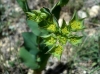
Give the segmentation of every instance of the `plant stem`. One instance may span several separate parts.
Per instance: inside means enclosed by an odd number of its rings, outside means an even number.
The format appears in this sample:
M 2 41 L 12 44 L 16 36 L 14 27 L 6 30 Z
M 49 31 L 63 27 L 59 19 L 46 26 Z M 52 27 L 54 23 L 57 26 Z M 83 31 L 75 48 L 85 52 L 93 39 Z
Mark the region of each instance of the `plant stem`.
M 32 74 L 42 74 L 42 71 L 34 71 L 34 73 Z

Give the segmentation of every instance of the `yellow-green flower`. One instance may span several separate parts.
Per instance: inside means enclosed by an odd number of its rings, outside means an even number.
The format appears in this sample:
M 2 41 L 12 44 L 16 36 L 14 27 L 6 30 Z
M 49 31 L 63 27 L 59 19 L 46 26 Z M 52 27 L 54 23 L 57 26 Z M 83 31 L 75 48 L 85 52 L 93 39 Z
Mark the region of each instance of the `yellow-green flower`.
M 62 52 L 62 46 L 58 45 L 60 46 L 57 46 L 54 50 L 54 54 L 60 55 Z
M 46 29 L 51 32 L 56 32 L 56 25 L 54 24 L 49 24 Z
M 36 19 L 36 15 L 35 14 L 30 12 L 26 12 L 29 20 L 35 20 Z
M 67 40 L 67 38 L 63 36 L 59 35 L 57 37 L 60 44 L 64 44 L 62 45 L 66 44 Z
M 47 15 L 46 13 L 41 13 L 40 17 L 42 18 L 40 19 L 44 19 L 48 16 Z
M 56 39 L 54 37 L 50 36 L 46 38 L 45 37 L 45 41 L 46 45 L 54 45 L 56 43 Z
M 60 37 L 59 42 L 63 44 L 66 44 L 67 40 L 66 37 Z
M 35 10 L 32 12 L 26 12 L 29 20 L 32 20 L 39 23 L 40 22 L 47 18 L 47 14 L 42 12 L 39 10 Z
M 73 21 L 70 23 L 71 29 L 75 31 L 83 29 L 83 22 L 81 21 L 80 21 L 77 20 Z
M 57 45 L 59 46 L 55 46 L 51 51 L 52 54 L 59 59 L 60 59 L 60 57 L 62 53 L 63 48 L 62 47 L 61 45 Z
M 78 44 L 82 42 L 82 37 L 71 37 L 70 40 L 70 42 L 74 45 Z
M 39 10 L 33 10 L 31 11 L 37 15 L 41 14 L 41 11 Z
M 66 23 L 64 19 L 61 27 L 61 31 L 63 35 L 68 35 L 70 33 L 69 28 L 69 27 Z
M 62 27 L 61 31 L 63 35 L 66 35 L 70 33 L 70 31 L 69 31 L 67 26 L 63 28 Z

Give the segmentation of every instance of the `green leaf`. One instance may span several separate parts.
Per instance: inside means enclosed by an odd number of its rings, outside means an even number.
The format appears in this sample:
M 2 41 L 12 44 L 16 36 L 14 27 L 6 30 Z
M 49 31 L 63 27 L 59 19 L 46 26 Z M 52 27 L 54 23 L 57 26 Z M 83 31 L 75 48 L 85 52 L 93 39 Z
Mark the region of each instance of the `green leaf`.
M 17 0 L 17 1 L 19 5 L 23 10 L 25 12 L 29 12 L 30 10 L 28 5 L 27 0 Z
M 53 13 L 57 20 L 58 20 L 60 16 L 61 6 L 56 4 L 55 5 L 52 9 L 51 12 Z
M 48 31 L 44 29 L 40 29 L 41 33 L 40 32 L 40 36 L 43 36 L 48 35 L 49 32 Z
M 39 36 L 41 32 L 39 26 L 37 25 L 39 24 L 31 20 L 27 20 L 27 24 L 31 30 L 35 35 Z
M 57 26 L 55 27 L 59 28 L 59 25 L 57 20 L 54 16 L 53 18 L 53 23 Z
M 51 11 L 47 8 L 44 7 L 40 9 L 41 11 L 42 12 L 43 12 L 49 15 L 49 16 L 53 15 L 49 12 Z
M 77 11 L 75 10 L 70 21 L 72 21 L 76 19 L 78 19 Z
M 37 59 L 35 55 L 33 55 L 27 51 L 23 46 L 19 51 L 19 55 L 23 61 L 23 62 L 26 66 L 31 68 L 32 69 L 38 69 L 39 67 L 38 63 L 36 61 Z
M 57 5 L 63 6 L 67 4 L 69 1 L 70 0 L 59 0 L 58 4 Z
M 59 2 L 55 4 L 51 10 L 51 11 L 57 19 L 58 20 L 60 16 L 61 7 L 67 4 L 69 0 L 59 0 Z
M 22 33 L 22 35 L 24 39 L 24 45 L 26 49 L 27 47 L 28 51 L 29 51 L 33 54 L 36 55 L 39 51 L 38 47 L 37 46 L 37 41 L 36 43 L 37 37 L 31 32 L 26 32 Z

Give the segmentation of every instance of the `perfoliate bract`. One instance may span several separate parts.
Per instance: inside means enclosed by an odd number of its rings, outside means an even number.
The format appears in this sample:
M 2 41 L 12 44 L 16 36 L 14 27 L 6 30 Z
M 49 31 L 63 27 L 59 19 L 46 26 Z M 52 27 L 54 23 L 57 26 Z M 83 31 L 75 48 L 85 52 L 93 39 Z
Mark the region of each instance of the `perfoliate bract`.
M 76 45 L 80 43 L 82 43 L 82 36 L 80 37 L 73 37 L 69 38 L 71 44 Z
M 28 19 L 31 20 L 36 21 L 38 23 L 46 19 L 48 15 L 47 14 L 42 12 L 39 10 L 35 10 L 31 12 L 26 12 L 27 16 Z
M 56 57 L 60 60 L 61 55 L 63 50 L 63 47 L 60 45 L 56 46 L 49 52 L 52 54 L 52 55 Z
M 75 20 L 71 22 L 70 21 L 70 26 L 72 31 L 76 31 L 84 29 L 83 28 L 83 21 Z
M 56 32 L 56 25 L 54 24 L 49 24 L 46 29 L 51 32 Z
M 46 38 L 44 38 L 46 46 L 47 45 L 52 45 L 56 43 L 56 38 L 52 37 L 54 36 L 50 36 Z
M 69 27 L 66 23 L 64 19 L 61 27 L 61 33 L 64 35 L 68 35 L 70 32 Z

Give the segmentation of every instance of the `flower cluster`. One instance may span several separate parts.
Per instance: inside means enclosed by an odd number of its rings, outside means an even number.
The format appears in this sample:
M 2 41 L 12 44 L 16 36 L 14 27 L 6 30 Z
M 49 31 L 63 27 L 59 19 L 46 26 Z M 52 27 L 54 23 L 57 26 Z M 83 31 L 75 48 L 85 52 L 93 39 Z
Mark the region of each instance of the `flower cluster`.
M 71 22 L 70 25 L 72 30 L 74 31 L 81 30 L 83 26 L 82 24 L 84 23 L 76 20 L 75 20 Z
M 27 16 L 29 20 L 32 20 L 38 23 L 42 21 L 47 18 L 47 14 L 39 10 L 34 10 L 31 12 L 26 12 Z
M 58 58 L 59 60 L 63 50 L 63 46 L 67 43 L 68 40 L 71 44 L 76 45 L 78 44 L 81 43 L 82 39 L 82 36 L 79 36 L 73 35 L 73 32 L 76 32 L 83 29 L 84 28 L 83 24 L 83 20 L 82 20 L 78 18 L 76 18 L 76 13 L 73 18 L 69 23 L 68 26 L 65 21 L 64 19 L 61 27 L 58 27 L 59 24 L 58 23 L 54 17 L 53 15 L 49 15 L 46 13 L 38 10 L 34 10 L 34 11 L 31 12 L 33 13 L 27 12 L 29 19 L 30 19 L 37 22 L 41 24 L 39 25 L 43 27 L 42 28 L 47 30 L 49 32 L 48 35 L 44 36 L 41 37 L 44 39 L 44 44 L 45 42 L 46 46 L 52 46 L 52 47 L 48 52 L 52 54 Z M 43 24 L 40 23 L 41 21 Z M 42 25 L 45 24 L 44 26 Z

